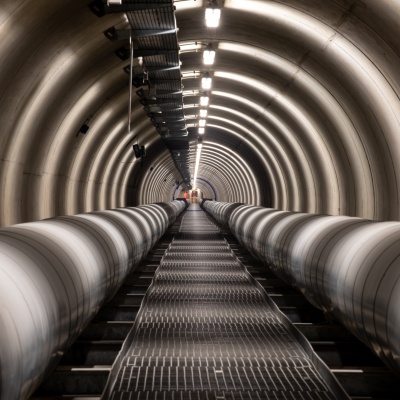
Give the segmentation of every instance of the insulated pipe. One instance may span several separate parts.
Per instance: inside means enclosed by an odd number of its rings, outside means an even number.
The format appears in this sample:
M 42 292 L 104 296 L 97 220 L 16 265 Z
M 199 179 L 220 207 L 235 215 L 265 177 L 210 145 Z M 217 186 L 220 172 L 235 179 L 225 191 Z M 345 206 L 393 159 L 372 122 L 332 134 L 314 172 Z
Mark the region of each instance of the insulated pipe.
M 230 230 L 237 238 L 253 255 L 267 264 L 276 274 L 301 291 L 308 300 L 323 311 L 332 315 L 369 347 L 390 367 L 400 374 L 400 343 L 399 339 L 400 323 L 400 222 L 376 222 L 369 220 L 343 216 L 330 216 L 281 211 L 274 209 L 230 203 L 221 203 L 206 201 L 203 206 L 220 224 L 229 221 Z
M 126 208 L 62 217 L 36 222 L 17 225 L 0 230 L 0 400 L 27 399 L 43 379 L 56 365 L 62 355 L 74 341 L 103 304 L 112 297 L 128 275 L 154 245 L 185 207 L 185 201 L 176 201 L 131 208 Z
M 240 203 L 235 203 L 219 202 L 206 200 L 203 204 L 204 208 L 222 225 L 229 226 L 229 219 L 232 213 L 235 209 L 244 204 Z

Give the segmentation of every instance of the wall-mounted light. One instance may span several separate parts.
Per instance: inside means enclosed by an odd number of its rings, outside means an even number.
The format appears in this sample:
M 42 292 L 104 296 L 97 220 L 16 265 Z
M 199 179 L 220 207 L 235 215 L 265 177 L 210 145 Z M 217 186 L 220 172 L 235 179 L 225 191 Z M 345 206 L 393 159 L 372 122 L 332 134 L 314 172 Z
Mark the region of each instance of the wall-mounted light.
M 209 102 L 209 97 L 207 96 L 201 96 L 200 99 L 200 105 L 203 106 L 208 106 Z
M 208 73 L 202 77 L 202 88 L 205 89 L 211 89 L 212 82 L 212 78 L 210 77 Z
M 87 134 L 86 133 L 88 132 L 89 128 L 88 124 L 86 123 L 84 123 L 81 127 L 79 131 L 79 133 Z
M 140 158 L 141 156 L 141 150 L 139 145 L 137 144 L 135 144 L 131 147 L 133 147 L 134 155 L 135 153 L 135 158 Z
M 206 123 L 206 120 L 204 119 L 200 119 L 199 122 L 199 127 L 205 127 Z
M 113 4 L 117 4 L 121 5 L 122 4 L 122 0 L 107 0 L 107 5 Z
M 136 159 L 146 156 L 146 149 L 144 145 L 140 146 L 137 144 L 135 144 L 132 146 L 135 156 Z M 152 167 L 151 166 L 150 171 L 154 168 Z
M 88 132 L 90 128 L 89 123 L 90 121 L 93 117 L 93 115 L 90 115 L 82 125 L 79 129 L 79 130 L 76 135 L 77 138 L 81 132 L 83 134 L 85 135 Z
M 214 62 L 216 53 L 211 43 L 205 49 L 203 53 L 203 61 L 205 65 L 212 65 Z
M 205 128 L 204 127 L 200 127 L 198 130 L 198 134 L 204 134 L 205 132 Z
M 200 109 L 200 110 L 199 114 L 201 118 L 206 118 L 208 113 L 207 109 Z
M 210 3 L 210 4 L 206 9 L 205 15 L 206 25 L 208 27 L 218 27 L 221 14 L 221 9 L 217 8 Z

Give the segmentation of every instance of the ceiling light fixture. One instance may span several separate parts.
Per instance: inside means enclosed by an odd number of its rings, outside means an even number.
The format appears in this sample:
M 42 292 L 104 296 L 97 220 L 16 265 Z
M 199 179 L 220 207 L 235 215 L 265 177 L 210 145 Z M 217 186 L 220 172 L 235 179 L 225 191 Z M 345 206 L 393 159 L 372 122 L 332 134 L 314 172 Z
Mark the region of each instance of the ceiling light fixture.
M 203 106 L 208 106 L 209 102 L 209 97 L 207 96 L 201 96 L 200 99 L 200 105 Z
M 206 123 L 206 120 L 204 119 L 200 119 L 199 122 L 199 127 L 205 127 Z
M 202 88 L 205 89 L 211 89 L 212 82 L 212 78 L 210 77 L 208 73 L 202 77 Z
M 214 62 L 216 53 L 212 45 L 213 44 L 208 44 L 203 53 L 203 61 L 205 65 L 212 65 Z
M 198 130 L 198 134 L 204 134 L 205 132 L 205 128 L 204 127 L 200 127 Z
M 215 8 L 219 6 L 218 5 L 215 1 L 216 7 L 214 4 L 210 3 L 206 10 L 205 14 L 206 26 L 215 28 L 218 27 L 221 14 L 221 10 L 219 8 Z
M 205 118 L 207 117 L 207 113 L 208 113 L 207 109 L 200 109 L 200 110 L 199 114 L 201 118 Z

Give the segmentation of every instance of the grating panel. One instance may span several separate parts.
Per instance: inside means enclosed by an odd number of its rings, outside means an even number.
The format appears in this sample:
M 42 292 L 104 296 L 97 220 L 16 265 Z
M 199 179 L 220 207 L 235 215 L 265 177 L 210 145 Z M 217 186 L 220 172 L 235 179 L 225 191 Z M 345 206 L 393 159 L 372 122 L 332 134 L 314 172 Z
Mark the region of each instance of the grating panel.
M 336 399 L 321 377 L 300 344 L 283 324 L 267 303 L 264 293 L 250 278 L 243 266 L 233 253 L 215 225 L 210 222 L 203 212 L 189 212 L 199 208 L 192 205 L 183 217 L 180 231 L 166 251 L 144 302 L 120 363 L 115 366 L 115 380 L 108 385 L 113 388 L 108 397 L 116 400 L 129 399 L 214 399 Z
M 188 134 L 184 112 L 182 92 L 182 84 L 178 41 L 174 2 L 170 0 L 159 1 L 155 0 L 144 0 L 139 3 L 149 8 L 127 12 L 127 17 L 131 27 L 135 31 L 148 31 L 134 38 L 134 55 L 142 57 L 143 73 L 134 78 L 138 81 L 142 80 L 143 86 L 148 88 L 137 92 L 146 111 L 155 127 L 165 142 L 170 151 L 175 165 L 182 177 L 185 186 L 190 190 L 190 159 L 189 152 L 174 152 L 173 145 L 168 143 L 178 137 L 189 147 Z M 161 7 L 153 7 L 158 3 Z

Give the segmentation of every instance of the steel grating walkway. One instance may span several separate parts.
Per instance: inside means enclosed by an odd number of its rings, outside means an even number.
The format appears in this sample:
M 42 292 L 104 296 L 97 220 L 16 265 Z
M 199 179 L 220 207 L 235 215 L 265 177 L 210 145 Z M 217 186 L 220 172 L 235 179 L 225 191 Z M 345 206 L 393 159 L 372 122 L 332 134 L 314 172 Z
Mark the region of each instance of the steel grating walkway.
M 198 400 L 247 399 L 348 399 L 332 376 L 328 376 L 329 388 L 312 363 L 310 357 L 270 304 L 264 291 L 251 277 L 232 251 L 217 227 L 206 216 L 197 205 L 191 205 L 183 217 L 180 230 L 165 253 L 151 285 L 144 299 L 134 326 L 113 368 L 103 399 L 123 400 L 150 399 L 194 399 Z

